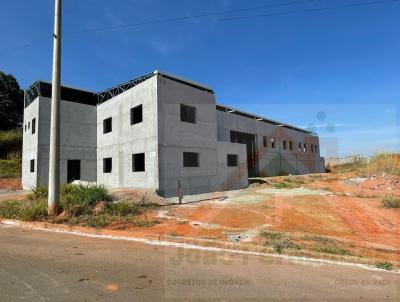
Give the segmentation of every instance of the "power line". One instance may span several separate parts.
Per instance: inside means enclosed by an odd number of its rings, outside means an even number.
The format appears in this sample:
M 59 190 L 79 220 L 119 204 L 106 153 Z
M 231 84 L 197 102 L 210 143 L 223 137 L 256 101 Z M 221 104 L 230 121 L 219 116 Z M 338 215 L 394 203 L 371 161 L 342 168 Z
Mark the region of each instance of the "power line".
M 182 17 L 166 18 L 168 19 L 151 20 L 137 23 L 117 25 L 113 26 L 106 27 L 102 27 L 77 31 L 64 33 L 65 35 L 69 35 L 85 33 L 94 32 L 113 30 L 118 29 L 122 29 L 139 26 L 156 24 L 167 23 L 175 22 L 208 17 L 219 16 L 229 14 L 259 10 L 267 8 L 274 8 L 295 5 L 302 4 L 319 1 L 320 0 L 298 0 L 277 4 L 271 4 L 254 7 L 229 10 L 210 13 L 207 13 L 189 16 Z
M 209 13 L 195 15 L 182 17 L 178 17 L 166 19 L 152 20 L 137 23 L 95 28 L 63 33 L 66 35 L 74 35 L 94 32 L 98 32 L 114 30 L 137 27 L 155 24 L 159 24 L 177 22 L 208 17 L 226 15 L 241 12 L 248 12 L 268 8 L 272 8 L 295 5 L 308 3 L 317 1 L 319 0 L 301 0 L 297 1 L 293 1 L 284 3 L 259 6 L 255 7 L 238 9 Z M 273 13 L 249 16 L 235 17 L 219 19 L 218 21 L 225 22 L 229 21 L 242 20 L 258 17 L 269 17 L 283 15 L 288 15 L 300 13 L 312 13 L 340 9 L 385 4 L 400 2 L 400 0 L 375 0 L 377 1 L 372 1 L 327 7 L 315 8 Z M 0 54 L 1 57 L 11 54 L 21 49 L 29 47 L 52 37 L 53 36 L 47 36 L 42 38 L 12 49 Z
M 288 15 L 302 13 L 307 12 L 305 13 L 311 12 L 309 13 L 318 12 L 339 9 L 357 7 L 367 6 L 392 3 L 399 2 L 400 0 L 382 0 L 380 1 L 371 1 L 359 3 L 355 3 L 335 6 L 327 7 L 315 8 L 309 9 L 297 10 L 282 12 L 266 14 L 263 14 L 254 16 L 250 16 L 236 17 L 220 19 L 221 22 L 226 21 L 242 20 L 257 17 L 267 17 L 283 15 Z

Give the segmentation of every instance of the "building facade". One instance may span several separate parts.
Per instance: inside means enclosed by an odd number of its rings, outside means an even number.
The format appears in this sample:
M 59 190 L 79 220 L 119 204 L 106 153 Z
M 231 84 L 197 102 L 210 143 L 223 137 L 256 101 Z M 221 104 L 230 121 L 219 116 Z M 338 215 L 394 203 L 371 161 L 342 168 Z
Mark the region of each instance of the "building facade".
M 98 93 L 67 87 L 61 88 L 61 129 L 60 146 L 61 157 L 60 178 L 63 183 L 78 180 L 98 183 L 110 188 L 144 188 L 156 190 L 161 196 L 176 196 L 179 182 L 185 195 L 242 188 L 247 186 L 249 177 L 315 173 L 324 171 L 324 163 L 319 151 L 319 138 L 314 134 L 305 130 L 217 104 L 213 90 L 203 85 L 161 72 L 156 71 L 149 74 Z M 50 131 L 50 112 L 51 84 L 39 80 L 25 91 L 22 182 L 25 189 L 48 184 L 48 166 Z

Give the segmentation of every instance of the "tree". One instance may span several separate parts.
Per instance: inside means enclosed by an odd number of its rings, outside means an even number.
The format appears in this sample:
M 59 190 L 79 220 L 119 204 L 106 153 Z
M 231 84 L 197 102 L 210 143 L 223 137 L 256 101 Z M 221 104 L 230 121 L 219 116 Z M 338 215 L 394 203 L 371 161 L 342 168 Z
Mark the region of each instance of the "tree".
M 0 71 L 0 130 L 10 130 L 15 129 L 21 127 L 23 121 L 24 99 L 24 93 L 21 89 L 16 79 L 12 75 L 4 73 Z

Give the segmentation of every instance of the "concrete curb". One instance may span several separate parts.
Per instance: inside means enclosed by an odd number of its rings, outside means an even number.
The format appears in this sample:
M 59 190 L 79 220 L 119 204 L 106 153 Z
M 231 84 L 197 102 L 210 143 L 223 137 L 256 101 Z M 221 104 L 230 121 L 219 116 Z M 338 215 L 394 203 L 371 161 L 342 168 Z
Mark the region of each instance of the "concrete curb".
M 364 269 L 370 271 L 400 274 L 400 269 L 394 269 L 390 271 L 377 268 L 373 266 L 364 264 L 343 262 L 323 259 L 309 258 L 297 256 L 282 255 L 265 253 L 260 252 L 246 251 L 214 247 L 205 247 L 193 244 L 180 243 L 169 241 L 162 241 L 133 237 L 108 235 L 106 234 L 96 234 L 88 232 L 69 230 L 58 228 L 53 226 L 47 227 L 38 226 L 33 223 L 18 221 L 20 220 L 3 219 L 5 220 L 0 220 L 0 225 L 2 224 L 8 226 L 20 227 L 33 230 L 74 235 L 84 237 L 104 239 L 129 241 L 158 246 L 182 248 L 186 249 L 216 252 L 223 252 L 232 254 L 254 256 L 277 258 L 295 262 L 299 262 L 304 264 L 319 265 L 336 265 L 357 268 Z

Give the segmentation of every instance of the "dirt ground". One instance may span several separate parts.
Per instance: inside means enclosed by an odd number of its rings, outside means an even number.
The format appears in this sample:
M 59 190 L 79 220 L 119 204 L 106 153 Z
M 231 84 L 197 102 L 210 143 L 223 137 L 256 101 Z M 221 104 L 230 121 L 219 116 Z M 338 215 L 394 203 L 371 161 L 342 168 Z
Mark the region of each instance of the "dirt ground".
M 400 177 L 382 175 L 366 178 L 360 178 L 351 173 L 341 174 L 326 174 L 267 178 L 260 180 L 265 183 L 251 185 L 248 189 L 226 192 L 224 197 L 179 205 L 164 206 L 156 211 L 146 214 L 147 218 L 158 219 L 161 223 L 149 228 L 129 228 L 125 231 L 134 232 L 146 237 L 168 237 L 174 240 L 190 239 L 200 242 L 234 243 L 235 247 L 251 250 L 273 252 L 282 252 L 288 254 L 366 263 L 389 262 L 396 267 L 400 267 L 400 211 L 396 209 L 387 209 L 382 206 L 382 198 L 389 194 L 400 197 Z M 289 245 L 282 250 L 275 250 L 274 240 L 269 240 L 266 232 L 276 233 L 289 241 Z M 119 230 L 124 228 L 118 225 Z
M 0 179 L 0 190 L 22 190 L 22 186 L 21 179 L 17 178 L 19 179 Z
M 184 198 L 187 202 L 181 205 L 173 204 L 165 205 L 165 200 L 144 190 L 116 190 L 112 193 L 123 199 L 136 199 L 146 202 L 155 202 L 161 205 L 158 209 L 143 214 L 143 219 L 156 220 L 160 222 L 150 227 L 135 227 L 119 223 L 107 227 L 103 232 L 154 239 L 159 239 L 274 253 L 278 253 L 353 262 L 374 264 L 388 262 L 400 268 L 400 210 L 383 208 L 382 200 L 386 195 L 400 196 L 400 176 L 379 175 L 362 178 L 353 173 L 330 173 L 312 175 L 265 178 L 259 179 L 247 189 L 209 194 L 207 199 L 203 194 L 198 200 L 192 196 Z M 2 192 L 0 200 L 8 193 Z

